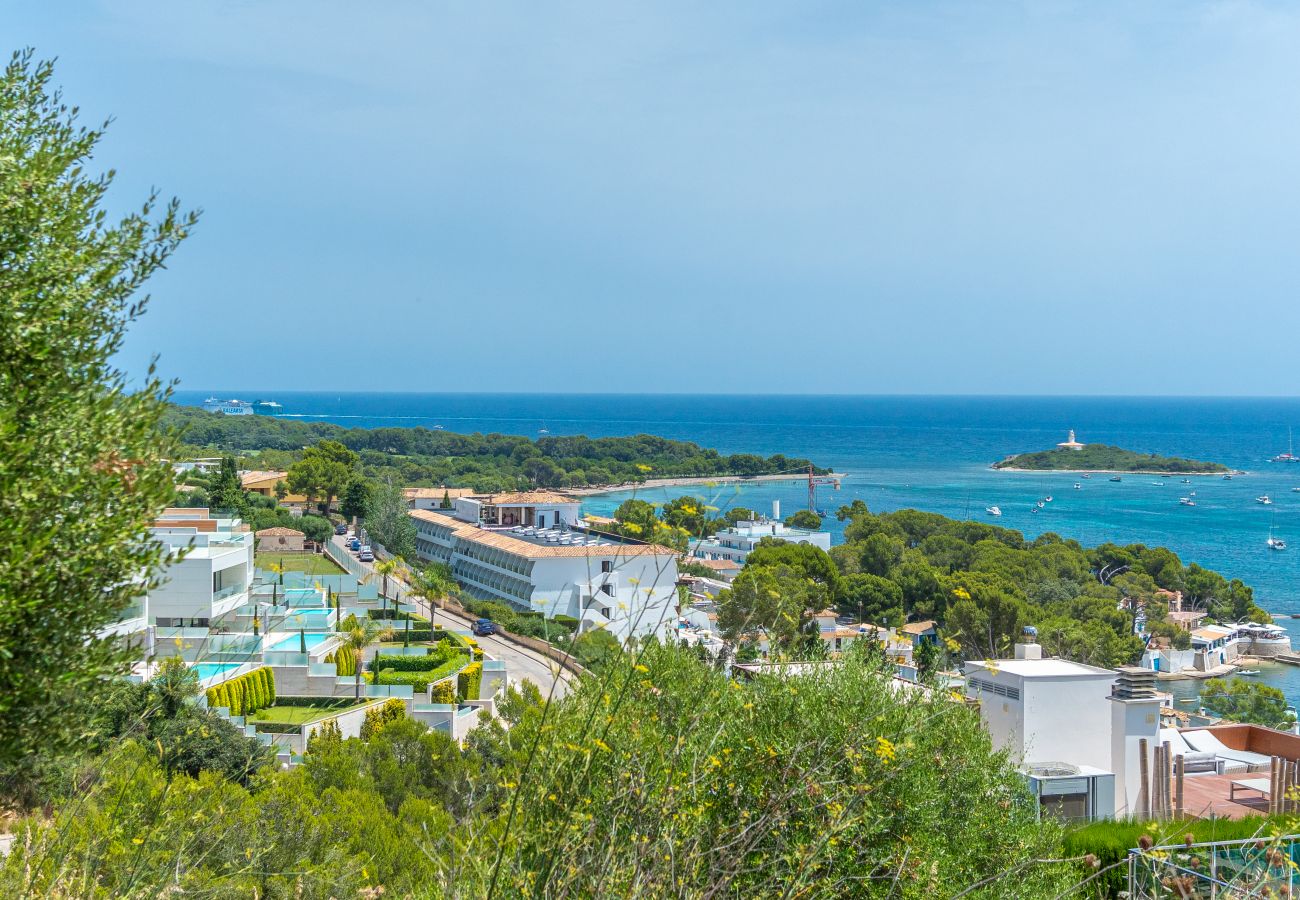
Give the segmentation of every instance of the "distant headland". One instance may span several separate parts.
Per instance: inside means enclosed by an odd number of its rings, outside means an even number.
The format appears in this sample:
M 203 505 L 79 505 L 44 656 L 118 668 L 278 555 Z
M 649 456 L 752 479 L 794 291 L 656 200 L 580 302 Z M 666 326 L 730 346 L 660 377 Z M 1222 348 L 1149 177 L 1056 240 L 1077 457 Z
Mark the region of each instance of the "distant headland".
M 1085 444 L 1077 441 L 1072 429 L 1067 440 L 1058 444 L 1054 449 L 1013 455 L 993 464 L 994 469 L 1013 471 L 1060 471 L 1122 473 L 1206 475 L 1234 473 L 1232 469 L 1219 463 L 1141 453 L 1105 444 Z

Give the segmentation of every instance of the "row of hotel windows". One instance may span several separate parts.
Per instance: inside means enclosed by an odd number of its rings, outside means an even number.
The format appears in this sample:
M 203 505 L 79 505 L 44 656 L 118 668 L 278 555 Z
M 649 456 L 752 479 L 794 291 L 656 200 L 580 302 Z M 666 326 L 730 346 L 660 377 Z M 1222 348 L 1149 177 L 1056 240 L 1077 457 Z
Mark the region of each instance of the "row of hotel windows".
M 524 576 L 531 575 L 533 565 L 531 560 L 499 549 L 483 545 L 470 541 L 461 540 L 456 542 L 454 549 L 458 555 L 478 560 L 493 566 Z
M 451 557 L 451 552 L 450 548 L 417 537 L 415 544 L 417 553 L 425 556 L 445 563 L 449 561 Z
M 457 557 L 452 565 L 453 575 L 459 580 L 469 581 L 498 591 L 515 599 L 527 607 L 531 601 L 532 585 L 529 581 L 513 577 Z

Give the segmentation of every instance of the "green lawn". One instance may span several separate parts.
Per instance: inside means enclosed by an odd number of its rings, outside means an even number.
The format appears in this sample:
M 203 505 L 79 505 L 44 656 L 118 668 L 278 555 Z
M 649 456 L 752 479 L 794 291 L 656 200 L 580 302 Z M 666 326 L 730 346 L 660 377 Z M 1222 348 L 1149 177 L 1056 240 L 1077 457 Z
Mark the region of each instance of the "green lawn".
M 290 705 L 275 705 L 258 711 L 248 718 L 247 722 L 254 723 L 304 724 L 360 706 L 369 701 L 358 702 L 350 699 L 323 700 L 319 705 L 306 706 Z
M 272 553 L 255 553 L 255 567 L 270 572 L 272 565 L 283 565 L 285 571 L 302 572 L 312 575 L 328 575 L 345 574 L 345 571 L 330 559 L 322 554 L 291 554 L 279 555 Z

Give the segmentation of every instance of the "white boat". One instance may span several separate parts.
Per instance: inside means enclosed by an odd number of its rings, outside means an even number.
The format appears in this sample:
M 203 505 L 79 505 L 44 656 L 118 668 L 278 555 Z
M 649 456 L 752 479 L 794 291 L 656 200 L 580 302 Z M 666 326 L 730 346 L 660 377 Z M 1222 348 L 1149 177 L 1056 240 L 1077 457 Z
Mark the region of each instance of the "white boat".
M 1081 484 L 1080 484 L 1076 482 L 1073 486 L 1075 490 L 1081 490 Z
M 1244 676 L 1255 676 L 1261 674 L 1261 671 L 1256 669 L 1242 669 L 1244 670 L 1239 670 L 1236 674 Z
M 1084 473 L 1080 476 L 1084 479 L 1090 479 L 1091 477 L 1092 476 L 1088 473 Z
M 993 516 L 1001 516 L 1002 512 L 998 506 L 994 505 L 994 506 L 987 507 L 985 511 L 989 514 Z
M 1046 502 L 1052 502 L 1053 500 L 1053 496 L 1049 495 L 1044 498 L 1045 503 Z
M 1041 509 L 1045 507 L 1045 503 L 1043 500 L 1039 500 L 1036 505 L 1036 509 Z
M 1185 484 L 1189 484 L 1191 483 L 1190 479 L 1186 478 L 1182 478 L 1181 483 Z
M 1271 523 L 1268 537 L 1266 543 L 1269 549 L 1277 551 L 1283 551 L 1287 549 L 1286 541 L 1274 536 L 1274 524 Z M 1275 519 L 1275 513 L 1273 518 Z
M 1179 500 L 1180 505 L 1189 506 L 1196 506 L 1195 502 L 1188 497 L 1181 497 Z
M 1256 502 L 1265 505 L 1271 505 L 1272 502 L 1268 495 L 1262 495 L 1256 498 Z
M 1165 482 L 1161 481 L 1157 481 L 1150 483 L 1154 486 L 1164 486 Z
M 1288 428 L 1288 451 L 1272 458 L 1271 462 L 1296 463 L 1300 463 L 1300 456 L 1296 456 L 1294 453 L 1291 428 Z

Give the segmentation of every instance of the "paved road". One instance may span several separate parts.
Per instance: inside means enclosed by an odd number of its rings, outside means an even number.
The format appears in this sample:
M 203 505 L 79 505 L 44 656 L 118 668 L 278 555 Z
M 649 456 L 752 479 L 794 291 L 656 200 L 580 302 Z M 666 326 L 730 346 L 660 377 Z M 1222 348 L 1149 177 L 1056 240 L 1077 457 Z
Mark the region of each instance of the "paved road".
M 565 694 L 571 674 L 540 654 L 507 641 L 497 636 L 475 637 L 486 656 L 506 662 L 510 683 L 516 683 L 525 679 L 537 684 L 544 698 L 554 685 L 554 693 L 557 698 Z M 407 597 L 408 587 L 403 581 L 389 576 L 389 594 L 398 591 L 405 602 L 413 602 L 433 621 L 458 630 L 468 630 L 471 624 L 470 620 L 436 608 L 430 609 L 430 605 L 420 598 Z M 343 537 L 335 535 L 332 539 L 342 552 L 348 553 Z M 373 564 L 360 563 L 368 570 L 373 571 Z

